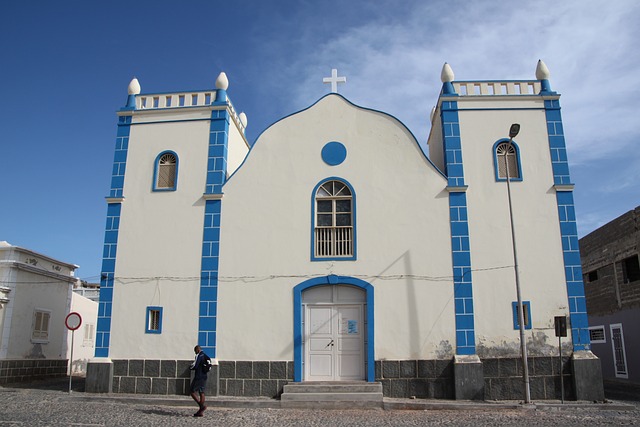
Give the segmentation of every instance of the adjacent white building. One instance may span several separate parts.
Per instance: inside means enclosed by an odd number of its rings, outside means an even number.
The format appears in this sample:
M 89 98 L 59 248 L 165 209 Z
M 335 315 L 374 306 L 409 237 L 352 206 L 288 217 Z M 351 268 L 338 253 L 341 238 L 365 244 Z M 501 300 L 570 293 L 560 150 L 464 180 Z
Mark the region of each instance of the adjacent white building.
M 385 395 L 451 398 L 521 398 L 520 351 L 513 254 L 506 181 L 510 180 L 526 333 L 532 372 L 532 396 L 539 399 L 559 396 L 559 378 L 552 361 L 557 354 L 553 317 L 568 316 L 571 330 L 566 346 L 575 357 L 565 373 L 575 397 L 588 397 L 580 380 L 588 372 L 598 378 L 598 361 L 591 356 L 573 201 L 558 94 L 550 89 L 547 67 L 540 61 L 535 81 L 456 81 L 447 63 L 442 72 L 443 89 L 432 113 L 427 156 L 414 136 L 398 119 L 378 110 L 361 107 L 334 92 L 269 126 L 252 145 L 245 137 L 246 115 L 238 113 L 227 96 L 228 80 L 222 72 L 213 90 L 142 95 L 137 79 L 130 82 L 128 104 L 118 112 L 118 130 L 107 216 L 94 374 L 90 371 L 89 390 L 146 393 L 184 393 L 188 376 L 184 367 L 196 342 L 220 362 L 216 392 L 229 395 L 277 395 L 286 382 L 358 380 L 383 383 Z M 511 123 L 520 123 L 521 133 L 510 143 L 508 134 Z
M 0 241 L 0 383 L 27 381 L 36 378 L 67 375 L 70 352 L 71 334 L 65 326 L 65 318 L 72 311 L 79 311 L 88 324 L 92 324 L 95 332 L 97 309 L 97 303 L 71 292 L 78 279 L 73 274 L 78 266 L 57 260 L 40 253 L 12 245 L 5 241 Z M 84 367 L 94 350 L 93 337 L 90 346 L 86 343 L 74 353 L 74 360 L 78 354 L 84 358 Z M 77 365 L 74 372 L 84 372 L 84 368 Z

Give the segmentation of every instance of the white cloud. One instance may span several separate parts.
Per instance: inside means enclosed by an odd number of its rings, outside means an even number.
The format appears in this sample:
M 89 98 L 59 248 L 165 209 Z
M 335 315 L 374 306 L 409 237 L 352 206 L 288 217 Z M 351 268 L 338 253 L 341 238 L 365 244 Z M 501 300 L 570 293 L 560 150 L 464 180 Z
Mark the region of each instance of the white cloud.
M 358 104 L 386 111 L 397 116 L 423 141 L 428 133 L 428 115 L 441 86 L 439 79 L 441 65 L 446 61 L 451 64 L 458 80 L 499 79 L 533 79 L 537 60 L 542 58 L 550 68 L 552 88 L 561 92 L 568 146 L 574 163 L 588 162 L 606 156 L 640 135 L 640 122 L 634 120 L 635 110 L 628 105 L 634 102 L 640 90 L 640 56 L 634 53 L 640 9 L 633 1 L 620 1 L 609 4 L 604 8 L 597 2 L 565 1 L 540 1 L 533 4 L 514 7 L 512 2 L 496 2 L 505 7 L 496 7 L 494 2 L 426 2 L 414 4 L 405 21 L 394 19 L 376 19 L 336 34 L 323 43 L 305 41 L 304 48 L 289 56 L 297 59 L 288 67 L 291 77 L 294 109 L 302 108 L 329 90 L 319 82 L 335 66 L 348 77 L 348 85 L 340 87 L 340 92 Z M 614 146 L 602 142 L 612 138 L 611 131 L 628 136 Z

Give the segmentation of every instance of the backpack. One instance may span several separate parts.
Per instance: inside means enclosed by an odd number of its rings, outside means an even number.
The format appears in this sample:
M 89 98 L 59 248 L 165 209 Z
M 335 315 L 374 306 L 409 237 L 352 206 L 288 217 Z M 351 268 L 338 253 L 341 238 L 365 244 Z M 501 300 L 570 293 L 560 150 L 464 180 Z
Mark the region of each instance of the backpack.
M 209 356 L 203 353 L 203 358 L 201 366 L 201 369 L 203 373 L 208 373 L 212 368 L 212 364 L 211 360 Z

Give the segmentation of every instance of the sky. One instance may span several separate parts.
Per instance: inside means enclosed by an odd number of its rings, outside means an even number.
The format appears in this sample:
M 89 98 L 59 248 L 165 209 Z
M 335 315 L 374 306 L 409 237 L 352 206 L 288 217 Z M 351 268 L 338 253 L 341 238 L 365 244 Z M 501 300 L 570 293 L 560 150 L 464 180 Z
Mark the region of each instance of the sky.
M 639 102 L 640 98 L 640 3 L 635 0 L 598 1 L 580 0 L 538 0 L 534 2 L 437 0 L 332 0 L 138 1 L 51 1 L 3 0 L 0 4 L 0 149 L 3 157 L 0 178 L 0 239 L 80 266 L 75 275 L 91 282 L 99 281 L 106 210 L 116 132 L 116 111 L 126 103 L 128 82 L 136 76 L 144 93 L 214 89 L 216 76 L 223 70 L 230 80 L 228 95 L 237 111 L 244 111 L 248 118 L 247 136 L 251 144 L 272 122 L 312 104 L 331 90 L 322 80 L 335 68 L 348 79 L 338 92 L 357 105 L 387 112 L 402 121 L 424 146 L 430 130 L 429 115 L 441 89 L 440 72 L 445 61 L 451 65 L 457 80 L 534 80 L 538 58 L 549 67 L 551 88 L 559 94 L 581 237 L 640 204 L 640 151 L 636 148 L 640 138 Z

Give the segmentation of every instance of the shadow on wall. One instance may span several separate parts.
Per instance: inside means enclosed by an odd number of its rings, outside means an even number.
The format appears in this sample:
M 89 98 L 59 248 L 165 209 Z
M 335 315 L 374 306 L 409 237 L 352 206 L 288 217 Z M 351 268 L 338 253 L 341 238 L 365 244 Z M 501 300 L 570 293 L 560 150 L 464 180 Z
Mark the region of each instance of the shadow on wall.
M 382 276 L 396 265 L 402 263 L 408 291 L 406 305 L 406 314 L 408 318 L 409 329 L 409 336 L 419 336 L 418 307 L 418 299 L 416 295 L 416 281 L 413 277 L 413 269 L 410 251 L 405 251 L 402 255 L 392 262 L 377 275 Z M 417 340 L 411 340 L 411 346 L 410 350 L 412 358 L 419 359 L 426 345 L 431 342 L 430 338 L 436 325 L 439 323 L 445 310 L 450 306 L 454 298 L 453 287 L 451 287 L 451 295 L 438 314 L 427 334 L 424 341 L 421 345 Z M 454 353 L 453 347 L 449 341 L 441 341 L 436 351 L 436 357 L 439 359 L 447 359 L 453 357 Z M 376 283 L 374 278 L 371 283 Z

